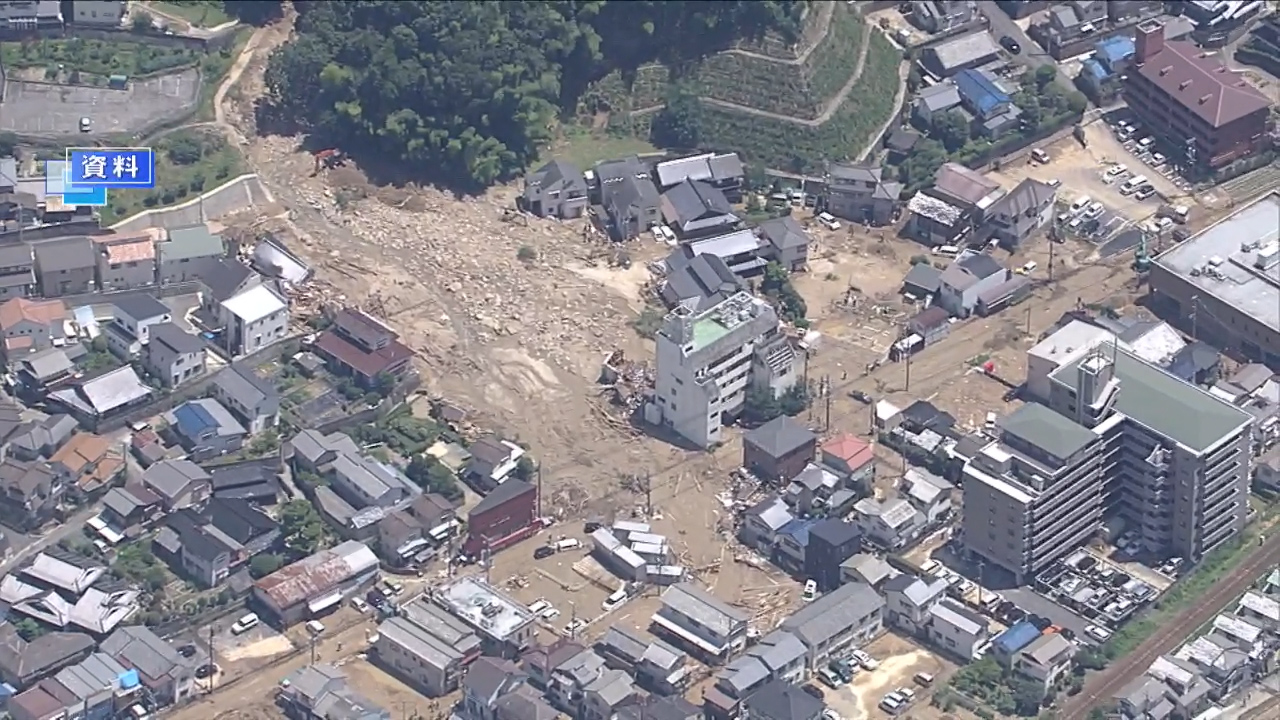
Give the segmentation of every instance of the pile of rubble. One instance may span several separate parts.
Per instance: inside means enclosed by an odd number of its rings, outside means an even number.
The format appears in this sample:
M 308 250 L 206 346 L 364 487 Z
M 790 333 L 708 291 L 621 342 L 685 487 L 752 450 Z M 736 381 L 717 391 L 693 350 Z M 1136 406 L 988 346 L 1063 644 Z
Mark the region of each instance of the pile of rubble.
M 606 358 L 601 373 L 601 383 L 611 395 L 611 401 L 613 405 L 622 409 L 626 417 L 630 417 L 641 410 L 647 398 L 651 397 L 656 380 L 654 372 L 647 363 L 628 360 L 623 350 L 617 349 Z

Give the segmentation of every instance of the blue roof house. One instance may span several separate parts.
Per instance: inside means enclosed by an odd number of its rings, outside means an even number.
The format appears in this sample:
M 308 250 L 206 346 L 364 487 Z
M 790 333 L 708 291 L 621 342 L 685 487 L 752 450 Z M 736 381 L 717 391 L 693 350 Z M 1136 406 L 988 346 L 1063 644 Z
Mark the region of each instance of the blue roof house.
M 791 572 L 799 573 L 804 571 L 805 564 L 805 555 L 809 542 L 810 530 L 817 523 L 817 519 L 795 519 L 783 526 L 776 536 L 775 561 L 778 565 Z
M 992 648 L 994 657 L 1003 664 L 1011 666 L 1020 652 L 1029 646 L 1041 635 L 1041 631 L 1029 621 L 1023 620 L 1011 626 L 993 640 Z
M 209 397 L 188 401 L 163 416 L 169 424 L 169 435 L 188 452 L 188 457 L 195 463 L 239 450 L 248 434 L 244 427 L 216 400 Z
M 1135 41 L 1133 37 L 1115 36 L 1098 42 L 1094 47 L 1093 59 L 1102 64 L 1110 73 L 1119 74 L 1125 73 L 1135 54 Z
M 976 116 L 985 119 L 998 114 L 1012 102 L 1010 95 L 1001 89 L 994 80 L 978 70 L 966 69 L 957 73 L 953 79 L 960 96 L 963 105 Z

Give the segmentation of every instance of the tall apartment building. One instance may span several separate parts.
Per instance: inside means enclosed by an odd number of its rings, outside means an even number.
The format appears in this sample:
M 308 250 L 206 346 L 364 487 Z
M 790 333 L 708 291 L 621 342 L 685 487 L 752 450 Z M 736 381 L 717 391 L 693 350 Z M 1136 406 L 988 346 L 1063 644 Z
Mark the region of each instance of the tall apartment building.
M 1250 442 L 1253 418 L 1243 410 L 1169 374 L 1108 341 L 1051 373 L 1047 407 L 1027 405 L 1004 420 L 1000 441 L 984 449 L 965 465 L 963 539 L 970 552 L 1024 580 L 1082 544 L 1107 518 L 1137 532 L 1144 549 L 1161 557 L 1179 556 L 1195 562 L 1239 533 L 1245 527 L 1251 463 Z
M 740 291 L 716 305 L 699 312 L 681 305 L 668 314 L 656 338 L 655 400 L 645 407 L 646 421 L 669 429 L 695 445 L 705 448 L 722 441 L 722 426 L 733 420 L 744 408 L 748 387 L 767 388 L 776 394 L 788 390 L 797 380 L 797 352 L 779 330 L 779 317 L 769 303 Z
M 968 549 L 989 563 L 1015 574 L 1019 583 L 1079 546 L 1095 531 L 1103 515 L 1104 493 L 1102 440 L 1099 434 L 1043 406 L 1027 404 L 1002 421 L 1000 440 L 987 446 L 966 464 L 963 473 L 963 519 L 964 541 Z

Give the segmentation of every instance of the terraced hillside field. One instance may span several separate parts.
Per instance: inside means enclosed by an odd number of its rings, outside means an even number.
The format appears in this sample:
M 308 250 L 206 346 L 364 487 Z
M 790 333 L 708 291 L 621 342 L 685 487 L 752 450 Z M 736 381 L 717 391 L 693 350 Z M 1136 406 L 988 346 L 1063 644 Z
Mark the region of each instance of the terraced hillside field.
M 626 82 L 617 72 L 594 84 L 583 96 L 584 115 L 598 121 L 599 110 L 608 110 L 609 125 L 645 138 L 674 81 L 693 91 L 701 100 L 700 146 L 738 152 L 751 161 L 798 172 L 819 168 L 824 160 L 856 157 L 894 111 L 902 53 L 845 2 L 814 2 L 802 40 L 788 60 L 774 42 L 767 53 L 741 49 L 724 51 L 673 77 L 673 71 L 662 65 L 641 66 Z

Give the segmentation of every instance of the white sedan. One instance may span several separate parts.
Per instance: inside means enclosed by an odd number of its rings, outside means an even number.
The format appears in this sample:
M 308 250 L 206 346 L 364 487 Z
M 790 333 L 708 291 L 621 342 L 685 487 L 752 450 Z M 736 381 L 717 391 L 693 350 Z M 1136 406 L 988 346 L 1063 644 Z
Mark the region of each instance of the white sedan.
M 868 671 L 872 671 L 878 668 L 879 664 L 877 660 L 862 650 L 855 650 L 851 653 L 851 657 L 859 666 Z
M 1110 639 L 1112 634 L 1110 630 L 1096 625 L 1090 625 L 1085 628 L 1085 633 L 1090 637 L 1099 642 L 1105 642 Z

